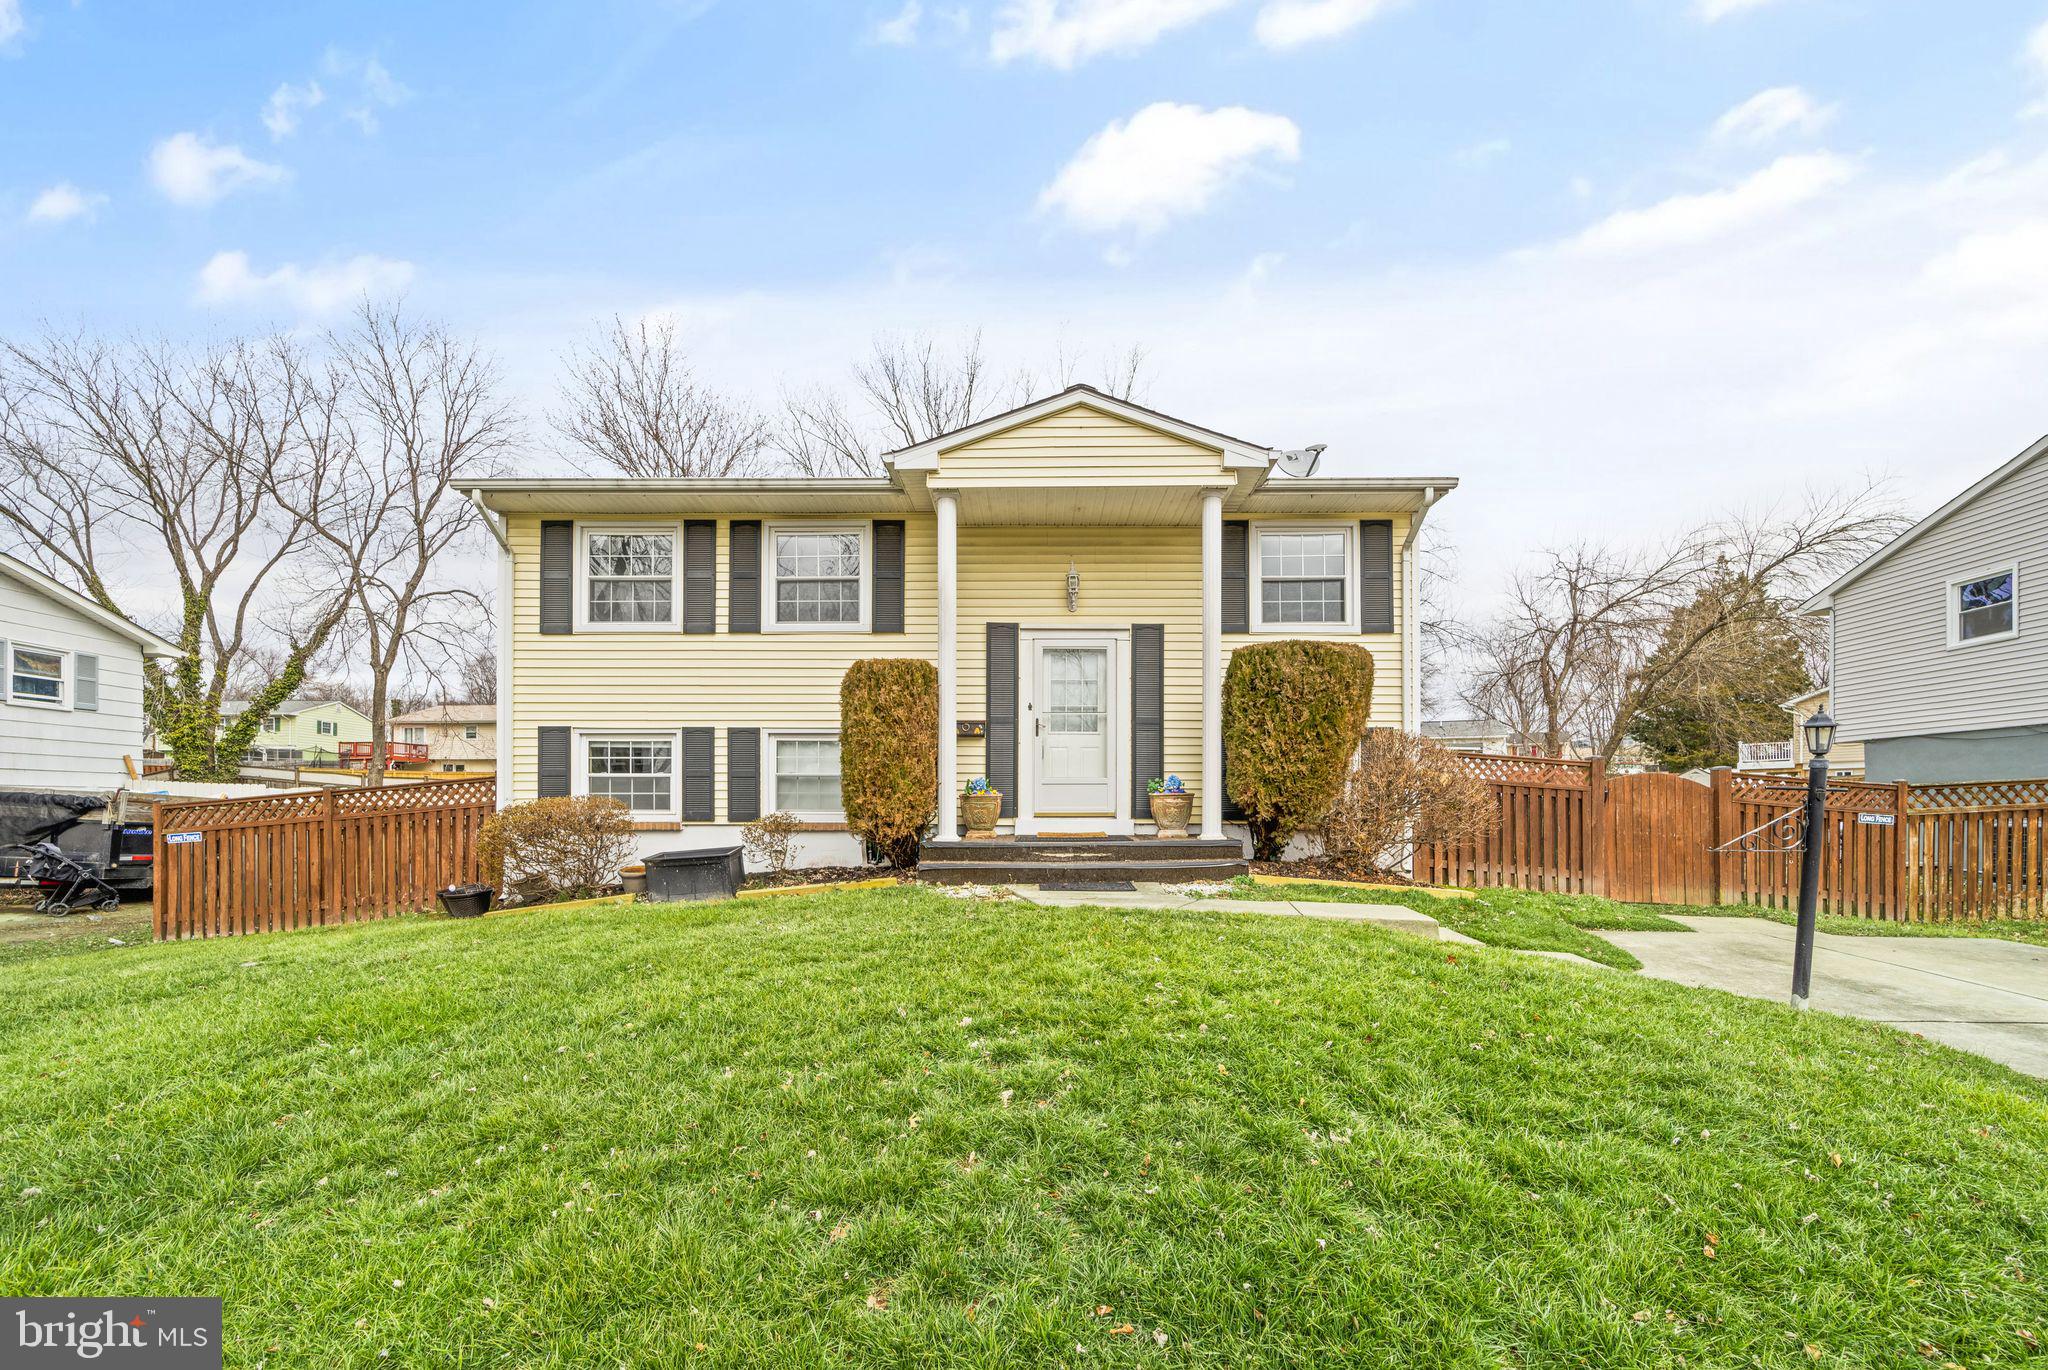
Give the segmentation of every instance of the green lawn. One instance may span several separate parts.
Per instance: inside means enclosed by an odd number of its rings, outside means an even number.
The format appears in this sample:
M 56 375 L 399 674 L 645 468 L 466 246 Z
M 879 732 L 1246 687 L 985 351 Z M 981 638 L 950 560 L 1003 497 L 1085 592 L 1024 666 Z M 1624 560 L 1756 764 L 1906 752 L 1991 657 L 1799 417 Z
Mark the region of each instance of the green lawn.
M 1568 952 L 1629 971 L 1640 967 L 1638 958 L 1588 931 L 1687 931 L 1685 927 L 1649 907 L 1581 896 L 1567 896 L 1501 888 L 1480 889 L 1472 899 L 1439 898 L 1419 889 L 1361 889 L 1335 885 L 1263 885 L 1240 877 L 1223 897 L 1235 898 L 1397 904 L 1429 914 L 1441 924 L 1495 947 Z
M 1247 915 L 1050 909 L 900 890 L 711 906 L 542 911 L 464 923 L 423 918 L 199 944 L 132 947 L 0 966 L 0 1287 L 7 1292 L 218 1294 L 226 1301 L 228 1363 L 235 1366 L 822 1365 L 1922 1366 L 2019 1364 L 2048 1332 L 2042 1293 L 2048 1090 L 1996 1065 L 1869 1024 L 1352 925 Z

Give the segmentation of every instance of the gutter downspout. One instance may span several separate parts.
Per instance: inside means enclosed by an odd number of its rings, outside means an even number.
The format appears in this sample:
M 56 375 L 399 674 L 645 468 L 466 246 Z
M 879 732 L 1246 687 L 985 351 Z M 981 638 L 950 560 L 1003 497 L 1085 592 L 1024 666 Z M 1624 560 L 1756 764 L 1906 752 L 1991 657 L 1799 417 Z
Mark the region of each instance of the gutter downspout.
M 503 516 L 488 508 L 478 490 L 468 492 L 486 527 L 498 545 L 498 569 L 495 607 L 496 662 L 495 711 L 495 805 L 500 810 L 511 804 L 513 741 L 511 722 L 512 698 L 512 623 L 515 576 L 515 563 Z
M 1403 693 L 1401 719 L 1402 731 L 1412 733 L 1419 731 L 1421 704 L 1420 666 L 1420 595 L 1417 544 L 1420 530 L 1430 510 L 1440 497 L 1436 487 L 1424 487 L 1422 505 L 1411 515 L 1401 551 L 1404 591 L 1404 620 L 1402 638 Z

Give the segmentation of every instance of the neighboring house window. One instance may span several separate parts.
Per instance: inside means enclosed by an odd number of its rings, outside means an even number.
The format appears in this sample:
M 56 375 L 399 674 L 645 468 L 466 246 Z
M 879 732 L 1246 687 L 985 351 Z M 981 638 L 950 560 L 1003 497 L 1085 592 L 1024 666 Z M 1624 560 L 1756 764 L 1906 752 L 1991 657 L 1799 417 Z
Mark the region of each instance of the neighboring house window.
M 1253 625 L 1255 630 L 1280 631 L 1319 626 L 1341 631 L 1356 631 L 1355 528 L 1347 525 L 1254 525 L 1251 553 Z
M 262 727 L 264 731 L 273 733 L 281 731 L 283 726 L 283 718 L 278 715 L 270 715 L 263 720 Z
M 425 727 L 413 726 L 406 726 L 401 731 L 401 740 L 410 743 L 423 743 L 425 739 Z
M 316 720 L 316 732 L 320 735 L 336 735 L 338 731 L 338 723 L 330 720 Z
M 466 765 L 459 763 L 444 763 L 441 767 L 442 772 L 466 772 Z
M 17 703 L 62 707 L 65 699 L 64 682 L 65 656 L 62 652 L 17 645 L 10 650 L 8 698 Z
M 2012 637 L 2017 634 L 2017 566 L 2007 566 L 1984 574 L 1951 581 L 1949 585 L 1949 633 L 1951 646 Z
M 587 527 L 581 530 L 583 542 L 580 603 L 584 626 L 606 628 L 675 626 L 678 596 L 676 584 L 676 534 L 672 529 Z
M 863 584 L 867 560 L 865 527 L 783 527 L 770 530 L 767 587 L 769 625 L 782 630 L 864 629 L 867 619 L 867 599 Z
M 464 740 L 475 740 L 478 736 L 478 726 L 474 724 L 470 724 L 464 726 L 463 733 Z
M 585 738 L 585 792 L 590 796 L 616 799 L 637 814 L 672 815 L 678 811 L 675 801 L 675 741 L 672 735 Z
M 767 739 L 770 763 L 766 776 L 768 793 L 763 797 L 767 811 L 789 813 L 802 818 L 819 821 L 838 821 L 844 818 L 840 788 L 840 742 L 834 735 L 770 735 Z

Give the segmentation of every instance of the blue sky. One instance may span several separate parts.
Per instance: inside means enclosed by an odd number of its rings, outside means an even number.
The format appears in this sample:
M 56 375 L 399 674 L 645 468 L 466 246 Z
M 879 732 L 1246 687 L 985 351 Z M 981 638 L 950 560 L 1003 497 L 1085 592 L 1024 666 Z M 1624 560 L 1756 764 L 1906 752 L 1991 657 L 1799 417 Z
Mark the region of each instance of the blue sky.
M 707 376 L 771 406 L 780 387 L 836 378 L 876 331 L 982 332 L 999 361 L 1146 345 L 1153 404 L 1276 445 L 1328 441 L 1335 472 L 1458 473 L 1468 486 L 1445 512 L 1472 577 L 1492 578 L 1520 546 L 1618 527 L 1638 532 L 1875 470 L 1927 505 L 2048 429 L 2048 0 L 1605 0 L 1542 5 L 1519 0 L 921 0 L 920 4 L 619 0 L 575 5 L 237 5 L 0 0 L 0 329 L 19 333 L 43 319 L 180 336 L 326 323 L 363 289 L 392 290 L 486 338 L 538 410 L 561 349 L 610 313 L 675 317 Z

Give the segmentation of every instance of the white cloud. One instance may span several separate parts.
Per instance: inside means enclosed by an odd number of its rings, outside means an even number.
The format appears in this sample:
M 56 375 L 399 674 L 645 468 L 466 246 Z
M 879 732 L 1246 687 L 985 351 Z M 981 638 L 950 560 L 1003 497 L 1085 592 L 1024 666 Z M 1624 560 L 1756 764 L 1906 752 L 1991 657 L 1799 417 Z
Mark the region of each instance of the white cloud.
M 1089 139 L 1040 194 L 1039 209 L 1058 212 L 1072 225 L 1095 233 L 1130 230 L 1140 235 L 1157 233 L 1175 219 L 1203 212 L 1228 188 L 1265 160 L 1292 163 L 1300 157 L 1300 129 L 1290 118 L 1237 107 L 1210 109 L 1161 101 L 1139 111 L 1126 121 L 1114 121 Z
M 1167 33 L 1186 26 L 1233 5 L 1237 0 L 1010 0 L 997 15 L 990 43 L 990 57 L 999 64 L 1026 57 L 1065 70 L 1105 53 L 1127 54 L 1147 47 Z
M 1969 234 L 1930 262 L 1923 276 L 1927 284 L 1939 290 L 1962 295 L 1975 294 L 1994 298 L 2048 293 L 2048 220 L 2034 219 L 2006 228 Z
M 919 0 L 906 0 L 901 10 L 889 19 L 878 21 L 871 30 L 870 37 L 874 43 L 887 46 L 909 46 L 916 43 L 923 12 Z
M 283 167 L 251 158 L 237 146 L 212 144 L 193 132 L 181 132 L 158 142 L 151 151 L 148 164 L 150 177 L 159 192 L 175 203 L 191 206 L 207 206 L 245 186 L 281 183 L 288 175 Z
M 281 140 L 296 132 L 304 113 L 324 103 L 325 93 L 317 81 L 309 80 L 300 86 L 282 82 L 271 94 L 262 113 L 262 120 L 274 140 Z
M 1694 9 L 1696 15 L 1705 22 L 1713 22 L 1770 5 L 1779 0 L 1695 0 Z
M 2040 77 L 2048 78 L 2048 22 L 2044 22 L 2030 32 L 2024 48 L 2024 59 Z
M 1599 255 L 1629 254 L 1697 245 L 1774 216 L 1835 189 L 1851 179 L 1856 169 L 1850 161 L 1831 153 L 1784 156 L 1740 182 L 1724 189 L 1677 195 L 1646 208 L 1619 212 L 1589 227 L 1570 241 L 1568 247 L 1583 253 Z
M 1256 18 L 1255 30 L 1258 40 L 1268 48 L 1286 49 L 1338 36 L 1381 15 L 1395 7 L 1399 0 L 1268 0 Z
M 0 53 L 8 52 L 12 41 L 24 31 L 25 23 L 20 6 L 19 0 L 0 0 Z
M 1511 151 L 1512 144 L 1508 138 L 1494 138 L 1481 141 L 1459 149 L 1453 155 L 1454 160 L 1461 165 L 1474 168 L 1485 167 Z
M 1728 110 L 1713 125 L 1710 136 L 1715 143 L 1723 145 L 1756 145 L 1768 142 L 1787 132 L 1812 135 L 1827 126 L 1838 112 L 1836 105 L 1820 105 L 1808 92 L 1797 86 L 1780 86 L 1764 90 Z
M 52 186 L 42 191 L 32 203 L 26 217 L 31 222 L 59 223 L 79 218 L 91 219 L 99 206 L 107 202 L 105 194 L 88 193 L 67 181 Z
M 194 299 L 208 305 L 251 305 L 282 304 L 304 315 L 328 315 L 367 295 L 383 295 L 404 289 L 416 273 L 411 262 L 364 254 L 305 267 L 288 262 L 262 274 L 252 268 L 247 252 L 223 251 L 211 258 L 200 270 Z
M 395 78 L 376 56 L 360 57 L 343 49 L 330 47 L 322 57 L 321 71 L 331 82 L 351 86 L 353 94 L 339 97 L 348 100 L 341 113 L 367 134 L 375 134 L 381 127 L 380 111 L 401 105 L 413 98 L 411 89 Z

